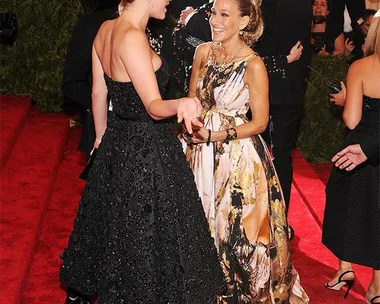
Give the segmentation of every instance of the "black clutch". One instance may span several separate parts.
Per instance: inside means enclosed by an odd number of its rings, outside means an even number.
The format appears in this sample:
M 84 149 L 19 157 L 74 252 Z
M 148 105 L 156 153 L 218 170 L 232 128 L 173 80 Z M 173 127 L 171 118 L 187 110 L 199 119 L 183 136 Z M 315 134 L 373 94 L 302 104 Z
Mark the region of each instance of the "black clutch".
M 83 180 L 87 180 L 88 176 L 89 173 L 93 165 L 98 149 L 96 148 L 94 148 L 91 153 L 86 165 L 82 172 L 80 173 L 79 178 Z

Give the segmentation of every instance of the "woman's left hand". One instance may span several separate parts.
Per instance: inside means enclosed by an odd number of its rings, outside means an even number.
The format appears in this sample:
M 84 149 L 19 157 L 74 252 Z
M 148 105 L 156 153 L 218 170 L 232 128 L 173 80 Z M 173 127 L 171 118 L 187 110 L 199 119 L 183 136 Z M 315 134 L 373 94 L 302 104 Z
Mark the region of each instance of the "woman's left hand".
M 345 104 L 346 96 L 346 88 L 344 83 L 342 81 L 341 84 L 341 91 L 338 93 L 334 94 L 330 94 L 330 102 L 334 103 L 335 105 L 342 106 L 342 108 Z

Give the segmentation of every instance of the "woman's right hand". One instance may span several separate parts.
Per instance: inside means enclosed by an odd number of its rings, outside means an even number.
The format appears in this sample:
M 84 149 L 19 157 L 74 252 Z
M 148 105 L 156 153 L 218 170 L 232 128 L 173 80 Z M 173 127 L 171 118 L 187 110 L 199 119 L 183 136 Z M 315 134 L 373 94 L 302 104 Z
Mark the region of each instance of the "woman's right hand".
M 291 63 L 295 61 L 298 61 L 302 54 L 303 47 L 301 43 L 301 41 L 297 41 L 297 43 L 291 48 L 290 53 L 286 56 L 288 64 L 289 63 Z
M 198 98 L 197 97 L 191 98 L 185 97 L 187 98 L 182 98 L 178 100 L 177 115 L 178 119 L 177 122 L 179 123 L 183 121 L 185 126 L 188 133 L 191 134 L 193 133 L 193 127 L 198 128 L 202 127 L 203 125 L 199 120 L 200 115 L 202 111 L 202 107 L 200 102 Z
M 334 94 L 330 94 L 330 102 L 335 103 L 335 105 L 342 106 L 344 106 L 346 98 L 346 88 L 344 82 L 341 82 L 341 91 L 338 93 Z
M 355 47 L 353 41 L 351 41 L 348 37 L 345 41 L 345 46 L 344 55 L 347 57 L 349 57 L 354 49 Z

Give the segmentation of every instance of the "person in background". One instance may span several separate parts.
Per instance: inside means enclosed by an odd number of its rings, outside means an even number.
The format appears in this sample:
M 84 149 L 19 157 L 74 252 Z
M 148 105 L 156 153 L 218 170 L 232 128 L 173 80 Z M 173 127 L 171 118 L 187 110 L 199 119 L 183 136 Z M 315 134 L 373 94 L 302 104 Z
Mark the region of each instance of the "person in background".
M 352 23 L 352 32 L 348 34 L 348 38 L 351 42 L 351 45 L 345 45 L 345 54 L 349 57 L 351 57 L 351 63 L 356 60 L 362 58 L 364 54 L 363 49 L 368 30 L 373 20 L 373 18 L 377 11 L 371 9 L 367 9 L 357 21 Z
M 82 135 L 77 149 L 81 151 L 88 157 L 95 141 L 95 132 L 92 114 L 91 97 L 92 78 L 91 67 L 91 51 L 93 41 L 102 23 L 107 20 L 117 18 L 118 0 L 113 1 L 102 1 L 94 12 L 83 16 L 79 19 L 74 29 L 68 45 L 64 68 L 63 78 L 61 88 L 65 99 L 69 102 L 74 102 L 80 106 L 80 111 L 84 113 L 83 120 L 83 126 Z
M 338 26 L 330 16 L 331 4 L 329 0 L 313 0 L 313 19 L 311 29 L 311 46 L 314 53 L 320 55 L 343 55 L 345 48 L 345 41 L 342 27 Z
M 336 167 L 350 171 L 354 169 L 359 165 L 367 161 L 374 163 L 379 162 L 379 140 L 380 136 L 377 136 L 376 132 L 373 136 L 366 139 L 363 139 L 361 143 L 351 145 L 338 152 L 332 159 L 332 162 L 334 162 Z
M 348 287 L 344 296 L 346 298 L 355 281 L 355 274 L 351 263 L 359 264 L 373 269 L 372 279 L 365 295 L 366 303 L 380 303 L 380 230 L 379 179 L 380 172 L 379 161 L 379 114 L 380 92 L 379 88 L 380 70 L 380 10 L 375 16 L 368 33 L 364 48 L 365 57 L 356 61 L 350 66 L 347 77 L 347 94 L 343 114 L 343 119 L 349 130 L 343 145 L 345 149 L 332 158 L 336 163 L 331 172 L 326 188 L 326 204 L 323 225 L 322 242 L 339 260 L 339 266 L 337 271 L 330 281 L 325 284 L 326 288 L 333 290 L 339 290 L 344 286 Z M 369 157 L 371 161 L 364 161 Z
M 331 0 L 331 4 L 330 9 L 331 7 L 330 15 L 332 19 L 342 32 L 343 31 L 344 21 L 344 12 L 346 7 L 351 21 L 354 22 L 360 18 L 364 11 L 366 7 L 365 0 Z
M 174 66 L 173 70 L 175 87 L 177 91 L 182 93 L 187 94 L 189 81 L 191 73 L 191 68 L 196 47 L 200 44 L 211 40 L 211 32 L 209 23 L 209 19 L 211 14 L 212 1 L 198 8 L 188 7 L 184 10 L 181 13 L 178 25 L 174 30 L 173 34 L 174 48 Z
M 310 42 L 310 30 L 312 15 L 312 0 L 268 0 L 263 2 L 262 9 L 265 27 L 263 35 L 255 45 L 255 49 L 263 59 L 269 75 L 269 82 L 270 120 L 266 131 L 262 134 L 266 142 L 271 148 L 275 166 L 283 192 L 286 205 L 289 210 L 293 171 L 292 158 L 292 152 L 295 147 L 296 140 L 304 102 L 305 86 L 305 81 L 308 71 L 307 67 L 312 53 L 308 46 Z M 293 236 L 293 230 L 289 225 L 291 239 Z

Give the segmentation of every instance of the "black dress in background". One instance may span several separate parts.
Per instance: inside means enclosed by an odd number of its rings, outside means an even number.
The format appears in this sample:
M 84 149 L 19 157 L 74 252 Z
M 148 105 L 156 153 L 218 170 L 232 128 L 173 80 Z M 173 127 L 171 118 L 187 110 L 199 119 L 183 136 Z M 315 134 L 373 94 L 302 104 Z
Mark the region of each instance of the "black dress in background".
M 105 75 L 106 82 L 113 105 L 113 111 L 110 115 L 105 132 L 83 194 L 60 274 L 62 281 L 83 294 L 91 294 L 98 291 L 98 303 L 117 304 L 123 303 L 134 304 L 215 304 L 216 295 L 221 292 L 224 283 L 223 275 L 220 269 L 215 247 L 195 184 L 193 175 L 175 135 L 172 122 L 168 120 L 157 122 L 152 120 L 147 113 L 132 84 L 114 81 Z M 161 93 L 169 80 L 169 69 L 165 60 L 156 74 Z
M 380 229 L 379 172 L 380 170 L 379 163 L 373 164 L 369 162 L 365 162 L 352 171 L 341 170 L 335 167 L 332 170 L 326 189 L 326 203 L 323 227 L 322 242 L 341 260 L 358 264 L 378 269 L 380 268 Z M 379 130 L 379 107 L 380 99 L 375 99 L 364 96 L 363 101 L 363 106 L 362 119 L 356 128 L 349 132 L 345 140 L 344 146 L 361 142 L 363 139 L 374 134 L 380 137 Z

